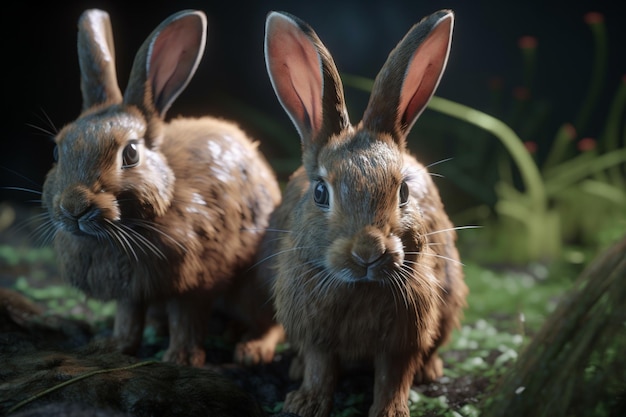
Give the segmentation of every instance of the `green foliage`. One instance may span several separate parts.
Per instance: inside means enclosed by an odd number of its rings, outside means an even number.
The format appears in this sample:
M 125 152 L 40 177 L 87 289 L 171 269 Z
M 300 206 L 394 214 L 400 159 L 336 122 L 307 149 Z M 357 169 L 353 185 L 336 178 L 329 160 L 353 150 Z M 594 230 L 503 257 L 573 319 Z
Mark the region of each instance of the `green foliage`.
M 481 267 L 474 263 L 467 263 L 464 268 L 467 284 L 470 289 L 468 300 L 468 307 L 465 313 L 465 322 L 474 323 L 497 316 L 500 328 L 525 334 L 535 332 L 543 322 L 546 316 L 552 312 L 559 298 L 570 285 L 576 275 L 568 276 L 561 270 L 557 270 L 563 275 L 553 274 L 541 264 L 531 265 L 523 269 L 498 271 Z
M 409 409 L 412 416 L 419 416 L 428 413 L 431 415 L 437 415 L 446 416 L 451 415 L 446 396 L 431 397 L 421 394 L 414 390 L 411 390 L 409 397 Z
M 0 245 L 0 260 L 8 266 L 14 266 L 23 263 L 30 263 L 28 264 L 52 261 L 54 258 L 54 252 L 50 247 L 34 248 L 16 247 L 12 245 Z
M 472 325 L 465 325 L 455 334 L 453 342 L 441 351 L 444 352 L 452 350 L 456 352 L 462 352 L 466 355 L 447 356 L 447 363 L 446 376 L 456 378 L 466 375 L 479 375 L 491 378 L 500 376 L 510 362 L 514 362 L 517 357 L 517 352 L 522 346 L 525 340 L 521 334 L 515 334 L 500 330 L 486 320 L 480 320 Z
M 538 110 L 542 103 L 532 101 L 532 81 L 536 51 L 536 41 L 530 42 L 528 38 L 520 42 L 525 65 L 525 81 L 515 99 L 517 112 L 508 118 L 510 123 L 519 125 L 518 130 L 524 132 L 524 143 L 533 158 L 532 167 L 526 159 L 520 163 L 522 149 L 507 147 L 523 179 L 529 177 L 525 171 L 538 172 L 543 182 L 541 193 L 533 192 L 534 187 L 525 179 L 523 191 L 518 190 L 515 173 L 508 158 L 502 156 L 499 165 L 499 178 L 495 185 L 497 200 L 494 206 L 495 217 L 487 220 L 487 231 L 494 246 L 510 248 L 509 260 L 520 262 L 545 259 L 553 260 L 561 254 L 562 243 L 575 242 L 598 250 L 618 238 L 626 229 L 626 149 L 623 136 L 625 132 L 624 109 L 626 105 L 626 77 L 619 82 L 601 136 L 597 139 L 583 136 L 605 82 L 605 70 L 607 57 L 606 30 L 602 16 L 590 13 L 586 18 L 594 36 L 596 53 L 588 92 L 582 101 L 580 112 L 573 123 L 565 123 L 556 132 L 551 142 L 539 143 L 538 138 L 549 136 L 549 132 L 541 131 L 538 119 L 546 116 Z M 507 260 L 500 252 L 500 260 Z M 538 195 L 544 201 L 540 205 Z
M 78 290 L 65 284 L 56 284 L 38 285 L 24 276 L 17 278 L 13 286 L 14 289 L 24 294 L 34 301 L 45 306 L 49 314 L 54 314 L 65 317 L 78 320 L 84 320 L 97 327 L 107 320 L 112 319 L 115 313 L 115 302 L 104 302 L 93 299 L 86 298 L 85 295 Z

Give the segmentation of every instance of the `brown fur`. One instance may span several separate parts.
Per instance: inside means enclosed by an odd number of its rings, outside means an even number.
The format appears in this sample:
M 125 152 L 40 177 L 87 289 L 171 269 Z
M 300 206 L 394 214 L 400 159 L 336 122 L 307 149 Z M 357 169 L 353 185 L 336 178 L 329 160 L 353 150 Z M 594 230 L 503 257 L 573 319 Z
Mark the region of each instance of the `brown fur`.
M 467 292 L 455 244 L 456 234 L 429 173 L 406 149 L 406 135 L 435 90 L 447 59 L 453 14 L 442 10 L 415 26 L 392 53 L 377 79 L 362 122 L 353 127 L 349 123 L 339 76 L 330 55 L 312 29 L 296 17 L 281 12 L 268 15 L 266 38 L 266 54 L 268 70 L 279 99 L 297 127 L 303 143 L 303 166 L 295 172 L 286 187 L 281 205 L 274 211 L 262 249 L 262 271 L 267 280 L 273 281 L 273 291 L 278 320 L 284 324 L 288 338 L 299 352 L 303 362 L 303 380 L 300 388 L 286 396 L 284 410 L 306 417 L 326 417 L 332 409 L 332 396 L 340 364 L 355 359 L 370 359 L 375 369 L 374 402 L 370 409 L 370 417 L 408 416 L 407 397 L 412 381 L 427 382 L 442 376 L 442 363 L 436 352 L 458 323 Z M 327 205 L 315 200 L 321 183 L 331 196 Z
M 146 308 L 153 303 L 165 303 L 169 319 L 170 345 L 164 360 L 201 367 L 205 360 L 203 345 L 206 323 L 214 300 L 227 292 L 246 293 L 233 287 L 253 286 L 247 293 L 256 296 L 242 300 L 252 337 L 262 338 L 239 345 L 236 356 L 239 361 L 254 362 L 271 360 L 279 331 L 265 307 L 270 294 L 255 284 L 255 277 L 249 272 L 271 212 L 280 199 L 280 192 L 272 170 L 251 140 L 234 123 L 214 118 L 178 118 L 166 124 L 163 119 L 166 110 L 192 76 L 204 48 L 205 18 L 201 12 L 186 11 L 170 16 L 148 38 L 137 54 L 128 86 L 123 98 L 114 82 L 112 35 L 107 13 L 91 9 L 84 13 L 79 23 L 79 55 L 81 66 L 84 112 L 56 135 L 58 161 L 48 174 L 44 185 L 43 202 L 48 212 L 61 272 L 70 283 L 94 298 L 118 301 L 113 335 L 125 353 L 134 353 L 141 342 Z M 132 139 L 139 156 L 137 166 L 124 166 Z

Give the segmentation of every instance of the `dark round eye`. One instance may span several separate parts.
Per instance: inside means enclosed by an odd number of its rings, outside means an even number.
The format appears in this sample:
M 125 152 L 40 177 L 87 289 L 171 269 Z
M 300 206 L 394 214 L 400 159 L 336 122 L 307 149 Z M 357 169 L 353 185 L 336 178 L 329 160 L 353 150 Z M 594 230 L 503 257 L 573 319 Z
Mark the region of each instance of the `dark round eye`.
M 409 189 L 407 184 L 406 181 L 403 181 L 400 186 L 399 193 L 399 206 L 401 207 L 405 206 L 408 202 L 409 194 Z
M 58 162 L 59 156 L 59 154 L 58 145 L 55 145 L 53 149 L 53 158 L 55 162 Z
M 330 197 L 329 193 L 328 188 L 324 181 L 318 180 L 314 188 L 314 200 L 317 206 L 321 208 L 325 208 L 325 209 L 329 208 L 330 201 Z
M 122 159 L 122 168 L 130 168 L 136 166 L 139 162 L 139 156 L 140 158 L 138 147 L 138 141 L 134 140 L 130 140 L 123 150 Z

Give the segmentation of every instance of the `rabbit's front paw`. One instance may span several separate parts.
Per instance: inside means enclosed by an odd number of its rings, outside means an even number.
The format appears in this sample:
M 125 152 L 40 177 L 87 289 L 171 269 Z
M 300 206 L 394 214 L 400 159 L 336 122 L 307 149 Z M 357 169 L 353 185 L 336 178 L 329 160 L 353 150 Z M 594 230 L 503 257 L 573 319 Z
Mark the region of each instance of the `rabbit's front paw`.
M 203 367 L 205 363 L 205 352 L 202 348 L 198 347 L 178 348 L 170 346 L 170 347 L 163 356 L 163 361 L 174 363 L 180 365 L 186 365 L 198 368 Z
M 282 411 L 294 413 L 302 417 L 325 417 L 329 416 L 332 406 L 333 395 L 325 395 L 317 391 L 301 389 L 300 390 L 294 391 L 287 394 Z

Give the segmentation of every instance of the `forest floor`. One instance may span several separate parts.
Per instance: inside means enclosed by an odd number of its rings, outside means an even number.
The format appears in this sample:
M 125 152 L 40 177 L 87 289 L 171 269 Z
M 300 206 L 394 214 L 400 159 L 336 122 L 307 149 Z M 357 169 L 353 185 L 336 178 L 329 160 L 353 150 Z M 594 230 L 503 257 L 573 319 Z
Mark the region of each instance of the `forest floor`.
M 568 278 L 548 279 L 548 270 L 539 265 L 504 270 L 480 266 L 466 261 L 465 274 L 471 293 L 462 327 L 454 332 L 451 342 L 440 351 L 444 364 L 444 376 L 434 383 L 412 386 L 409 401 L 411 414 L 423 416 L 478 416 L 482 407 L 532 335 L 551 311 L 572 280 Z M 37 211 L 4 203 L 0 207 L 0 287 L 15 290 L 43 308 L 45 313 L 83 322 L 90 330 L 90 337 L 99 339 L 111 333 L 115 304 L 86 298 L 64 283 L 56 270 L 54 253 L 49 246 L 38 246 L 34 239 Z M 279 412 L 286 394 L 297 387 L 299 383 L 288 378 L 289 365 L 295 354 L 288 344 L 281 345 L 273 363 L 248 367 L 236 365 L 232 360 L 234 346 L 222 332 L 227 326 L 225 318 L 215 314 L 212 320 L 212 329 L 216 329 L 206 341 L 207 361 L 205 367 L 226 376 L 255 398 L 269 415 Z M 355 368 L 343 374 L 335 392 L 333 416 L 365 416 L 372 399 L 373 377 L 371 369 Z M 167 345 L 167 334 L 160 334 L 158 327 L 149 324 L 144 333 L 143 345 L 138 356 L 142 359 L 160 359 Z

